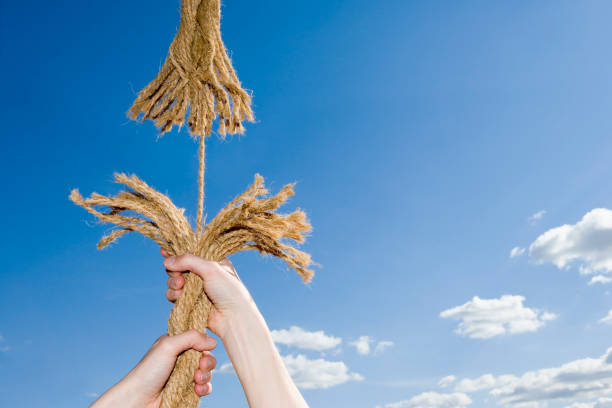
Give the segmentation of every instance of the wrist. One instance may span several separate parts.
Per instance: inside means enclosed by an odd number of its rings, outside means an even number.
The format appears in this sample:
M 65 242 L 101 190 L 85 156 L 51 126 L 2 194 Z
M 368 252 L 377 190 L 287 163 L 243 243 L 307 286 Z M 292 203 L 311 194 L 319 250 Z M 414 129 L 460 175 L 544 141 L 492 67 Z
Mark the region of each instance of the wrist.
M 255 335 L 261 336 L 267 332 L 267 326 L 263 317 L 254 302 L 245 302 L 237 306 L 227 317 L 225 324 L 225 331 L 219 335 L 224 344 L 241 344 L 246 342 Z

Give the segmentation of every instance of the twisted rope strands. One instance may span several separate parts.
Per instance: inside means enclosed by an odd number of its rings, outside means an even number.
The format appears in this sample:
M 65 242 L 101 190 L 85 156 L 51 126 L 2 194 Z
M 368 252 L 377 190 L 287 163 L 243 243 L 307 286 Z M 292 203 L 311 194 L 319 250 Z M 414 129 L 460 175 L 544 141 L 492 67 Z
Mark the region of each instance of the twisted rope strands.
M 137 231 L 150 238 L 173 255 L 192 253 L 213 261 L 220 261 L 233 254 L 248 249 L 255 249 L 262 253 L 280 257 L 296 270 L 305 282 L 309 282 L 314 273 L 307 267 L 312 263 L 309 255 L 283 242 L 286 238 L 301 243 L 311 228 L 304 213 L 298 210 L 284 216 L 275 212 L 293 193 L 293 184 L 283 187 L 276 195 L 268 197 L 263 178 L 257 174 L 252 185 L 223 208 L 215 218 L 210 221 L 199 237 L 192 229 L 184 215 L 184 210 L 176 207 L 169 198 L 149 186 L 137 177 L 115 174 L 115 180 L 130 189 L 113 196 L 105 196 L 95 193 L 85 200 L 76 189 L 71 192 L 70 199 L 103 221 L 120 227 L 102 238 L 97 247 L 101 249 L 128 232 Z M 183 292 L 172 309 L 168 323 L 170 336 L 192 329 L 197 329 L 204 334 L 212 304 L 204 292 L 202 280 L 196 274 L 186 273 Z M 202 353 L 192 350 L 180 355 L 162 395 L 162 408 L 196 408 L 200 398 L 194 393 L 193 374 L 198 365 Z M 132 216 L 121 215 L 127 211 L 136 215 Z
M 180 26 L 169 48 L 168 55 L 157 76 L 141 90 L 127 113 L 132 119 L 141 120 L 152 119 L 163 135 L 176 124 L 180 129 L 186 118 L 191 135 L 199 138 L 198 200 L 195 232 L 184 216 L 184 210 L 176 207 L 169 198 L 153 189 L 135 176 L 115 174 L 115 180 L 130 189 L 108 198 L 95 193 L 85 200 L 76 189 L 71 192 L 70 199 L 103 221 L 120 227 L 102 238 L 98 244 L 100 250 L 129 231 L 137 231 L 152 239 L 172 255 L 191 253 L 217 262 L 239 251 L 250 249 L 280 257 L 298 272 L 305 282 L 309 282 L 314 272 L 306 268 L 311 264 L 310 256 L 282 242 L 285 238 L 301 243 L 310 226 L 304 213 L 298 210 L 288 215 L 274 213 L 293 193 L 293 185 L 286 186 L 276 195 L 269 198 L 261 176 L 256 175 L 253 185 L 233 200 L 207 225 L 204 216 L 205 138 L 211 134 L 212 124 L 218 116 L 218 134 L 244 133 L 243 120 L 253 121 L 250 95 L 242 88 L 221 37 L 220 26 L 220 0 L 182 0 Z M 182 294 L 171 311 L 168 324 L 170 336 L 194 328 L 204 333 L 212 304 L 204 292 L 202 280 L 195 274 L 187 273 Z M 161 407 L 166 408 L 195 408 L 200 401 L 193 389 L 193 372 L 197 368 L 201 353 L 189 350 L 179 356 L 175 367 L 164 389 Z M 104 213 L 99 207 L 107 207 Z
M 190 132 L 196 136 L 210 136 L 212 123 L 219 116 L 218 131 L 221 135 L 243 133 L 244 129 L 242 124 L 244 120 L 253 121 L 250 95 L 243 89 L 229 58 L 220 34 L 220 0 L 183 0 L 181 6 L 181 16 L 179 29 L 169 49 L 168 55 L 157 76 L 146 87 L 141 90 L 128 112 L 129 117 L 136 120 L 152 119 L 162 134 L 172 129 L 172 125 L 183 126 L 186 114 Z
M 204 136 L 199 136 L 199 161 L 198 184 L 198 202 L 196 228 L 196 236 L 200 237 L 202 233 L 203 216 L 204 206 L 204 183 L 205 161 L 205 141 Z

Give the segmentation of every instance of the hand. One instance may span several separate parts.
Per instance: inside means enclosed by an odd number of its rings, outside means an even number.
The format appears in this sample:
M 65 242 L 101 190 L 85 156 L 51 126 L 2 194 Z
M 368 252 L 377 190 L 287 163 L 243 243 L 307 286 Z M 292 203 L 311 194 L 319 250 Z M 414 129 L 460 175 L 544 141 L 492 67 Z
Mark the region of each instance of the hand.
M 180 295 L 185 282 L 182 273 L 189 271 L 201 277 L 203 281 L 203 289 L 213 304 L 208 320 L 208 328 L 221 338 L 245 392 L 249 407 L 254 408 L 280 408 L 284 407 L 307 408 L 308 406 L 290 376 L 274 343 L 266 323 L 246 288 L 242 283 L 231 263 L 227 260 L 220 262 L 207 261 L 194 255 L 169 256 L 162 248 L 161 253 L 165 258 L 164 265 L 169 275 L 167 297 L 172 302 L 176 301 Z
M 209 394 L 212 390 L 210 382 L 212 375 L 211 371 L 216 367 L 216 358 L 207 352 L 216 347 L 216 342 L 214 338 L 200 333 L 194 329 L 174 336 L 163 335 L 159 338 L 136 366 L 120 381 L 107 391 L 89 407 L 94 408 L 116 407 L 123 408 L 158 408 L 161 403 L 162 390 L 170 375 L 175 365 L 177 356 L 185 350 L 192 349 L 204 352 L 199 365 L 199 369 L 194 373 L 195 391 L 197 395 L 202 396 Z
M 165 257 L 164 265 L 169 276 L 166 296 L 170 302 L 175 302 L 181 294 L 185 281 L 182 274 L 186 272 L 192 272 L 198 275 L 203 279 L 205 292 L 213 304 L 208 320 L 208 328 L 222 339 L 224 339 L 230 324 L 238 316 L 248 309 L 252 309 L 256 307 L 248 291 L 239 278 L 231 262 L 226 259 L 221 262 L 208 261 L 193 255 L 188 254 L 170 257 L 165 250 L 161 248 L 161 254 Z

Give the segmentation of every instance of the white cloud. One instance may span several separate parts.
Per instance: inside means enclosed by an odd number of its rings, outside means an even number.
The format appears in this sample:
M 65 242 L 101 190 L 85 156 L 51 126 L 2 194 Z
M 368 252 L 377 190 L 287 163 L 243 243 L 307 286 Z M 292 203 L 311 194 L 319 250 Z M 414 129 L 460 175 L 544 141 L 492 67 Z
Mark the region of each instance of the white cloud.
M 590 281 L 589 280 L 588 285 L 592 285 L 596 283 L 606 284 L 612 282 L 612 278 L 604 276 L 605 275 L 599 275 L 592 277 Z
M 462 408 L 466 407 L 472 403 L 472 401 L 468 395 L 461 393 L 456 393 L 444 394 L 433 392 L 425 392 L 415 396 L 408 400 L 384 404 L 384 408 Z
M 350 343 L 351 346 L 355 347 L 355 348 L 359 354 L 363 355 L 367 355 L 369 354 L 371 350 L 370 345 L 373 341 L 372 337 L 366 336 L 360 336 L 358 339 Z
M 542 210 L 535 213 L 528 217 L 528 220 L 530 223 L 534 223 L 538 220 L 542 218 L 547 212 L 546 210 Z
M 588 274 L 597 272 L 604 273 L 612 273 L 612 210 L 604 208 L 596 208 L 585 214 L 582 219 L 575 224 L 567 224 L 549 230 L 542 234 L 530 245 L 529 252 L 532 259 L 537 263 L 552 263 L 560 269 L 567 267 L 574 263 L 578 264 L 581 274 Z
M 86 397 L 91 398 L 97 398 L 99 395 L 99 393 L 95 392 L 86 392 L 85 395 Z
M 297 326 L 291 326 L 289 330 L 271 330 L 272 340 L 276 343 L 298 348 L 320 351 L 334 348 L 342 342 L 341 338 L 326 335 L 323 331 L 309 332 Z
M 612 324 L 612 310 L 610 310 L 606 316 L 598 321 L 599 323 L 603 323 Z
M 595 401 L 591 402 L 575 402 L 570 405 L 565 406 L 564 408 L 612 408 L 612 398 L 607 398 L 603 397 L 605 398 L 600 398 Z
M 235 370 L 231 362 L 229 362 L 222 364 L 220 367 L 215 369 L 214 371 L 218 373 L 224 374 L 235 373 Z
M 341 361 L 328 361 L 322 358 L 311 360 L 302 354 L 294 355 L 281 356 L 284 364 L 287 370 L 298 387 L 304 389 L 314 389 L 327 388 L 350 381 L 360 381 L 364 378 L 359 374 L 350 372 L 345 363 Z M 214 371 L 221 374 L 234 374 L 235 370 L 230 361 L 222 365 Z
M 350 342 L 349 345 L 353 346 L 359 354 L 364 355 L 368 355 L 371 353 L 372 349 L 371 345 L 375 343 L 374 350 L 374 354 L 378 354 L 394 344 L 392 341 L 387 340 L 375 342 L 373 338 L 369 336 L 365 335 L 364 336 L 360 336 L 357 340 Z
M 563 408 L 592 408 L 594 407 L 594 403 L 587 403 L 579 402 L 575 402 L 570 405 L 567 405 Z
M 495 378 L 490 374 L 486 374 L 474 379 L 463 379 L 457 383 L 454 389 L 456 391 L 464 392 L 469 393 L 486 389 L 493 387 L 495 384 Z
M 378 354 L 383 352 L 386 348 L 393 346 L 394 343 L 391 341 L 379 341 L 376 345 L 374 350 L 374 354 Z
M 582 406 L 578 404 L 592 404 L 584 406 L 598 408 L 604 407 L 609 403 L 608 398 L 612 393 L 612 346 L 600 358 L 586 358 L 572 361 L 558 367 L 541 369 L 527 372 L 519 377 L 507 376 L 502 376 L 495 378 L 496 384 L 489 394 L 497 399 L 499 404 L 516 408 L 528 406 L 533 407 L 545 407 L 550 402 L 556 401 L 571 404 L 576 408 Z M 507 381 L 499 385 L 500 377 L 506 377 Z
M 466 378 L 459 381 L 454 388 L 454 392 L 459 392 L 470 393 L 501 386 L 516 380 L 517 377 L 510 375 L 502 375 L 498 377 L 495 377 L 491 374 L 486 374 L 474 379 Z
M 360 381 L 364 379 L 360 374 L 349 372 L 348 367 L 341 361 L 334 362 L 321 359 L 310 360 L 304 355 L 299 354 L 295 356 L 291 355 L 283 356 L 283 361 L 289 373 L 298 387 L 304 389 L 328 388 L 337 385 L 350 381 Z
M 608 398 L 604 397 L 603 398 L 599 398 L 596 402 L 594 408 L 612 408 L 612 398 Z
M 535 331 L 544 326 L 545 322 L 557 318 L 555 314 L 543 312 L 523 306 L 524 296 L 504 295 L 498 299 L 482 299 L 477 296 L 464 304 L 441 312 L 439 317 L 461 320 L 455 333 L 471 338 L 488 339 L 500 335 L 521 333 Z
M 452 383 L 456 381 L 456 376 L 452 375 L 451 375 L 441 378 L 438 382 L 438 386 L 441 388 L 445 388 L 449 387 Z
M 509 255 L 510 258 L 513 258 L 521 256 L 525 251 L 526 249 L 521 247 L 517 247 L 519 246 L 512 248 Z

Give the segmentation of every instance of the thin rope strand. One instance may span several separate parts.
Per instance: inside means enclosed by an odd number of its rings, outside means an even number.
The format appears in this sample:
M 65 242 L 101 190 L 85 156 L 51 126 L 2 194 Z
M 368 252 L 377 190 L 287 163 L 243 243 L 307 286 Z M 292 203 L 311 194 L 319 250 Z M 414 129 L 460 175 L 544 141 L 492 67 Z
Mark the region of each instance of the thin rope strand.
M 196 236 L 200 237 L 202 233 L 203 227 L 204 196 L 204 182 L 205 160 L 205 136 L 201 135 L 199 137 L 199 162 L 198 185 L 198 200 L 197 219 Z

